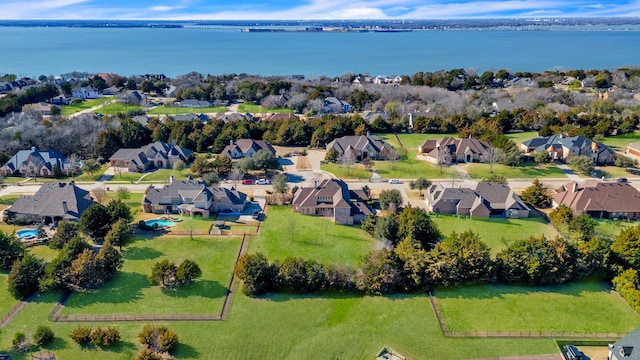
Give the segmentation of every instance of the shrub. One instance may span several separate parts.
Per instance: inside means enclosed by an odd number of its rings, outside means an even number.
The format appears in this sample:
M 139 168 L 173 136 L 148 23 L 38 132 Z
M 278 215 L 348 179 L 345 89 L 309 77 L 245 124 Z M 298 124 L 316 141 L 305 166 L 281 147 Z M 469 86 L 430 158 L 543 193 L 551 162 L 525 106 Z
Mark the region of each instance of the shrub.
M 155 352 L 171 352 L 178 343 L 178 335 L 174 332 L 165 326 L 160 326 L 156 327 L 151 324 L 146 324 L 138 335 L 139 342 Z
M 147 348 L 141 350 L 138 354 L 136 358 L 138 360 L 162 360 L 162 356 Z
M 48 344 L 53 340 L 55 336 L 54 333 L 50 327 L 43 325 L 39 325 L 36 330 L 36 331 L 33 336 L 33 340 L 35 344 L 39 346 L 43 346 Z
M 91 338 L 91 343 L 97 346 L 106 346 L 104 347 L 112 346 L 118 342 L 119 342 L 121 337 L 118 329 L 109 326 L 105 329 L 98 327 L 92 331 L 90 336 Z
M 13 347 L 12 345 L 13 350 L 19 352 L 23 352 L 23 353 L 28 351 L 32 348 L 32 344 L 28 341 L 25 334 L 21 332 L 18 332 L 14 334 L 14 337 L 12 343 Z
M 26 337 L 24 333 L 20 332 L 16 332 L 14 335 L 13 341 L 13 345 L 16 345 L 26 340 Z
M 83 326 L 79 326 L 72 330 L 70 334 L 70 338 L 79 345 L 85 345 L 91 342 L 92 340 L 91 336 L 92 332 L 91 328 L 89 327 Z

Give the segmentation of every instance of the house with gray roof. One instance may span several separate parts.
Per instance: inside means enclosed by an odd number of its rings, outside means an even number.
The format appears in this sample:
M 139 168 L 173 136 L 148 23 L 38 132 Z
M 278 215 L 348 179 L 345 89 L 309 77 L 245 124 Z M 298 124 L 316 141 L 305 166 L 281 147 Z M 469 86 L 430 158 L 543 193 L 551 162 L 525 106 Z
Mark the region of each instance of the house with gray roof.
M 120 102 L 125 103 L 131 105 L 141 106 L 145 107 L 150 105 L 151 101 L 150 101 L 148 96 L 142 92 L 138 90 L 127 90 L 122 94 L 120 96 Z
M 379 136 L 367 134 L 368 135 L 352 136 L 345 136 L 331 141 L 326 147 L 327 150 L 334 149 L 339 157 L 343 156 L 347 151 L 351 151 L 355 152 L 356 158 L 360 160 L 368 158 L 374 159 L 380 159 L 384 157 L 386 152 L 393 148 L 378 137 Z
M 211 107 L 211 103 L 208 101 L 193 99 L 184 99 L 186 100 L 182 100 L 179 104 L 180 107 L 189 108 L 202 108 Z
M 69 171 L 71 166 L 66 158 L 60 152 L 53 150 L 39 150 L 33 147 L 29 150 L 20 150 L 5 164 L 0 169 L 0 175 L 7 176 L 30 176 L 51 177 L 55 176 L 54 172 L 59 170 L 62 174 Z
M 628 334 L 616 342 L 608 345 L 608 360 L 640 360 L 640 329 L 636 329 L 636 330 Z
M 172 168 L 176 161 L 181 160 L 186 163 L 191 161 L 193 157 L 193 152 L 185 148 L 179 146 L 166 143 L 162 141 L 149 144 L 141 148 L 124 148 L 120 149 L 113 155 L 109 158 L 110 166 L 115 167 L 126 168 L 131 172 L 139 172 L 154 168 Z
M 527 218 L 530 212 L 530 208 L 507 185 L 488 182 L 481 182 L 470 188 L 457 188 L 453 187 L 449 188 L 439 184 L 434 184 L 429 187 L 425 194 L 425 199 L 427 207 L 430 211 L 438 213 L 461 215 L 473 217 L 484 217 L 497 216 L 509 218 Z
M 16 200 L 12 206 L 5 210 L 5 214 L 10 218 L 23 217 L 27 220 L 38 223 L 53 223 L 63 220 L 71 220 L 75 221 L 79 220 L 81 215 L 87 208 L 95 203 L 90 195 L 89 191 L 79 188 L 72 182 L 68 183 L 45 183 L 33 196 L 22 196 Z
M 565 205 L 572 209 L 575 215 L 586 213 L 592 217 L 597 218 L 620 218 L 636 220 L 640 218 L 640 192 L 629 183 L 607 182 L 599 182 L 594 185 L 588 186 L 571 181 L 556 189 L 556 193 L 552 195 L 553 206 Z
M 362 190 L 350 190 L 344 181 L 337 179 L 326 179 L 315 186 L 311 187 L 303 187 L 298 190 L 293 198 L 292 205 L 294 211 L 302 214 L 327 217 L 332 218 L 335 223 L 339 224 L 352 225 L 362 222 L 366 216 L 371 215 L 373 212 L 366 202 L 370 200 L 368 195 Z
M 335 97 L 327 97 L 324 101 L 323 112 L 328 113 L 348 113 L 351 109 L 351 105 L 347 102 L 340 100 Z
M 147 213 L 166 214 L 179 214 L 195 216 L 203 216 L 208 217 L 210 214 L 225 211 L 243 212 L 247 199 L 247 195 L 238 191 L 234 188 L 230 189 L 221 187 L 207 187 L 205 182 L 190 179 L 184 180 L 176 180 L 171 177 L 170 183 L 162 188 L 152 188 L 145 195 L 142 202 L 143 211 Z
M 615 163 L 615 152 L 610 148 L 603 144 L 582 136 L 567 137 L 554 135 L 545 137 L 538 137 L 522 142 L 520 146 L 521 150 L 528 154 L 535 154 L 546 150 L 550 155 L 553 160 L 568 161 L 571 157 L 586 156 L 592 159 L 595 164 L 607 165 Z
M 89 99 L 94 99 L 98 97 L 100 92 L 96 89 L 90 86 L 83 87 L 81 86 L 76 86 L 78 87 L 74 87 L 71 91 L 73 97 L 84 100 Z
M 425 154 L 428 161 L 437 164 L 443 162 L 447 163 L 464 162 L 468 163 L 473 162 L 484 162 L 485 157 L 491 149 L 491 146 L 486 142 L 469 137 L 469 138 L 458 139 L 451 137 L 445 137 L 441 139 L 425 140 L 418 148 L 419 153 Z
M 238 159 L 240 158 L 253 156 L 254 154 L 260 150 L 265 150 L 269 152 L 275 156 L 276 152 L 272 145 L 262 140 L 244 139 L 240 139 L 235 141 L 231 140 L 229 145 L 228 145 L 221 151 L 220 155 L 226 155 L 233 159 Z

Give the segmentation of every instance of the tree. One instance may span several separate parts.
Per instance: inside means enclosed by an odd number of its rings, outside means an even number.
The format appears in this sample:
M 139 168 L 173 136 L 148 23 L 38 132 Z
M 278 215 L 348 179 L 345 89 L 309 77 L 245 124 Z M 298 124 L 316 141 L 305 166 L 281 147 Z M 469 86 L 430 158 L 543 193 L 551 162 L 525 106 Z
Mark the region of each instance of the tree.
M 109 216 L 110 223 L 114 223 L 121 219 L 128 223 L 130 223 L 133 219 L 130 208 L 123 200 L 119 199 L 112 199 L 108 204 L 106 210 Z
M 407 207 L 402 210 L 398 216 L 398 238 L 400 239 L 409 238 L 425 250 L 430 251 L 440 240 L 441 234 L 436 225 L 432 220 L 428 213 L 424 209 L 411 207 Z
M 58 252 L 57 256 L 46 265 L 44 275 L 40 282 L 40 289 L 44 291 L 53 289 L 58 290 L 66 290 L 70 288 L 70 269 L 73 261 L 82 253 L 86 250 L 92 247 L 80 237 L 75 237 L 70 241 Z
M 203 181 L 210 186 L 214 186 L 216 184 L 220 182 L 220 178 L 217 172 L 211 171 L 213 172 L 208 172 L 201 175 Z
M 331 148 L 327 150 L 324 160 L 331 163 L 335 163 L 336 162 L 338 158 L 338 154 L 336 150 L 333 148 Z
M 244 254 L 239 258 L 233 273 L 244 282 L 243 291 L 250 296 L 255 296 L 263 294 L 273 289 L 274 285 L 274 279 L 277 273 L 262 253 L 256 253 L 252 254 Z
M 91 194 L 94 199 L 97 203 L 102 204 L 106 201 L 107 195 L 106 191 L 104 187 L 96 187 L 91 190 Z
M 632 227 L 628 227 L 622 230 L 615 238 L 611 246 L 611 250 L 627 264 L 635 269 L 640 269 L 640 225 Z
M 350 174 L 350 170 L 352 165 L 356 162 L 357 158 L 357 157 L 355 152 L 356 151 L 350 148 L 346 150 L 345 150 L 343 154 L 339 157 L 339 161 L 342 166 L 347 169 L 347 174 Z
M 285 174 L 279 174 L 274 177 L 272 182 L 273 186 L 273 190 L 275 193 L 282 194 L 287 192 L 288 188 L 287 182 L 289 177 Z
M 534 179 L 533 184 L 522 191 L 521 197 L 523 201 L 531 206 L 542 208 L 547 208 L 551 206 L 552 199 L 547 188 L 537 179 Z
M 92 176 L 96 173 L 101 169 L 101 166 L 99 162 L 95 159 L 88 159 L 84 160 L 81 166 L 81 170 L 86 173 L 90 174 Z
M 49 241 L 49 247 L 53 249 L 60 249 L 68 242 L 79 234 L 78 227 L 76 223 L 67 221 L 68 220 L 63 220 L 58 223 L 56 231 L 52 238 Z
M 551 156 L 549 152 L 545 150 L 541 150 L 543 151 L 538 152 L 535 154 L 534 159 L 535 163 L 540 164 L 545 164 L 550 162 L 551 160 Z
M 573 212 L 571 208 L 563 204 L 555 208 L 549 213 L 549 217 L 552 223 L 562 225 L 568 225 L 573 219 Z
M 129 189 L 123 186 L 119 186 L 116 191 L 116 195 L 118 200 L 124 201 L 128 200 L 131 196 L 131 193 Z
M 15 233 L 10 234 L 0 231 L 0 269 L 10 269 L 14 262 L 22 257 L 25 251 L 23 246 L 21 242 L 16 238 Z
M 593 161 L 589 157 L 585 156 L 580 156 L 576 157 L 573 157 L 568 160 L 568 165 L 574 170 L 580 172 L 584 174 L 590 174 L 593 170 Z
M 220 155 L 215 158 L 211 163 L 212 169 L 218 173 L 219 174 L 225 174 L 229 173 L 232 169 L 233 165 L 232 160 L 229 156 L 225 155 Z
M 271 152 L 264 149 L 260 149 L 252 156 L 256 169 L 261 169 L 265 174 L 270 169 L 276 169 L 280 167 L 278 160 Z
M 384 210 L 396 209 L 402 205 L 402 196 L 399 190 L 395 189 L 389 190 L 384 190 L 380 193 L 379 197 L 379 201 L 381 209 Z
M 403 288 L 404 279 L 402 275 L 403 271 L 402 262 L 397 254 L 390 250 L 382 249 L 384 250 L 375 250 L 368 253 L 363 260 L 361 279 L 358 285 L 359 289 L 368 294 L 380 295 L 393 293 Z
M 213 167 L 212 163 L 208 161 L 209 160 L 205 157 L 196 157 L 196 158 L 193 162 L 190 168 L 191 172 L 201 175 L 205 173 L 213 171 Z
M 619 167 L 626 168 L 624 169 L 634 168 L 638 166 L 638 161 L 629 157 L 621 155 L 616 155 L 615 165 Z
M 93 204 L 86 209 L 81 216 L 78 225 L 81 230 L 92 238 L 104 238 L 108 231 L 111 223 L 111 216 L 105 206 L 98 204 Z
M 403 263 L 403 272 L 405 273 L 408 288 L 423 288 L 432 281 L 431 280 L 427 271 L 430 264 L 430 258 L 427 251 L 426 251 L 418 244 L 408 237 L 400 241 L 394 250 Z
M 15 298 L 25 298 L 37 292 L 38 291 L 40 278 L 44 275 L 44 268 L 45 266 L 43 261 L 30 254 L 25 254 L 21 259 L 14 262 L 11 268 L 7 282 L 9 291 Z
M 574 275 L 575 265 L 575 252 L 572 246 L 565 240 L 558 237 L 549 241 L 543 236 L 536 237 L 532 236 L 526 239 L 513 242 L 508 248 L 503 250 L 496 255 L 496 272 L 499 281 L 507 283 L 524 283 L 538 286 L 564 283 L 572 279 Z
M 414 181 L 410 181 L 409 185 L 411 189 L 418 189 L 419 191 L 419 195 L 422 195 L 422 190 L 426 189 L 432 185 L 431 181 L 423 177 L 419 177 Z
M 100 266 L 102 278 L 105 282 L 109 280 L 114 277 L 116 273 L 123 265 L 123 258 L 121 254 L 112 245 L 109 241 L 105 241 L 105 242 L 98 253 L 97 257 L 98 265 Z
M 574 217 L 569 224 L 568 228 L 571 233 L 571 237 L 573 240 L 586 241 L 590 239 L 595 233 L 595 229 L 596 223 L 587 213 L 583 213 L 578 216 Z
M 80 289 L 88 289 L 95 288 L 103 282 L 101 275 L 101 267 L 98 262 L 96 255 L 92 250 L 86 248 L 78 257 L 72 261 L 69 271 L 69 284 L 71 288 Z
M 382 154 L 385 160 L 389 161 L 391 166 L 391 170 L 394 170 L 396 162 L 402 158 L 395 148 L 394 148 L 390 146 L 389 147 L 385 147 L 383 150 L 383 154 Z
M 378 217 L 375 223 L 373 232 L 373 236 L 377 239 L 381 241 L 387 246 L 395 246 L 398 242 L 400 240 L 398 236 L 398 224 L 396 216 L 393 214 L 389 214 L 389 215 Z
M 504 163 L 513 167 L 520 165 L 524 156 L 524 152 L 516 147 L 511 147 L 505 154 L 504 159 Z
M 179 339 L 177 334 L 165 326 L 163 325 L 157 326 L 150 324 L 145 324 L 138 335 L 138 339 L 141 344 L 146 346 L 150 349 L 157 353 L 168 352 L 173 351 L 178 344 Z
M 176 275 L 177 267 L 174 262 L 167 259 L 155 263 L 152 267 L 151 275 L 147 278 L 151 284 L 164 286 L 165 287 L 169 287 L 174 285 L 176 281 Z
M 228 175 L 228 179 L 234 181 L 234 187 L 238 186 L 237 185 L 236 182 L 240 180 L 244 177 L 245 173 L 245 172 L 238 168 L 233 168 L 229 171 Z
M 183 285 L 187 285 L 191 283 L 202 276 L 202 272 L 199 266 L 192 260 L 186 259 L 177 267 L 176 274 L 176 279 L 179 284 Z
M 436 245 L 429 255 L 432 259 L 428 270 L 430 277 L 434 283 L 446 286 L 487 281 L 490 276 L 492 264 L 490 249 L 485 243 L 481 241 L 479 235 L 470 230 L 457 234 L 455 232 Z
M 453 160 L 453 156 L 449 150 L 447 149 L 439 149 L 438 153 L 437 154 L 437 161 L 440 169 L 440 173 L 443 173 L 443 167 L 446 165 L 450 164 Z
M 504 153 L 501 149 L 493 147 L 489 147 L 485 153 L 481 156 L 482 160 L 488 164 L 489 164 L 490 168 L 489 172 L 493 174 L 493 165 L 499 163 L 503 162 L 505 157 Z
M 39 325 L 36 330 L 33 336 L 33 342 L 39 346 L 43 346 L 48 344 L 53 341 L 54 337 L 55 337 L 54 333 L 50 327 L 43 325 Z
M 91 335 L 92 331 L 91 327 L 88 327 L 80 325 L 79 326 L 72 330 L 70 334 L 69 335 L 71 339 L 79 345 L 86 345 L 90 343 L 91 341 Z
M 120 247 L 119 248 L 122 252 L 122 247 L 128 244 L 133 240 L 133 236 L 131 227 L 128 222 L 124 219 L 118 219 L 109 230 L 105 237 L 105 242 L 108 242 L 114 246 Z

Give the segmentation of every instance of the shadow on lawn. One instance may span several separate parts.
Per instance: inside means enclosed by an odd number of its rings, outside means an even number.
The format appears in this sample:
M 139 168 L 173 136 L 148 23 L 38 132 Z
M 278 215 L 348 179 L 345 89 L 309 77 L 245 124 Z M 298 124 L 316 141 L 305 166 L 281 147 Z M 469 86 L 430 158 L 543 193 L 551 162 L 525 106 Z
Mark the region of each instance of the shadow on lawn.
M 312 299 L 339 300 L 363 299 L 369 297 L 378 297 L 393 301 L 399 301 L 416 298 L 426 298 L 425 293 L 417 293 L 397 294 L 381 296 L 375 296 L 367 295 L 354 291 L 352 292 L 335 293 L 337 292 L 319 293 L 296 294 L 294 293 L 271 293 L 263 296 L 255 297 L 254 299 L 277 302 L 283 302 L 299 300 Z
M 182 342 L 179 342 L 177 347 L 176 350 L 176 358 L 183 359 L 196 359 L 200 358 L 200 353 L 193 347 L 189 345 Z
M 142 289 L 150 287 L 147 277 L 143 274 L 132 272 L 125 272 L 119 271 L 113 280 L 103 287 L 91 292 L 79 294 L 73 293 L 64 306 L 68 308 L 81 308 L 89 304 L 101 303 L 108 304 L 122 304 L 136 301 L 142 298 Z M 76 300 L 77 296 L 81 299 Z
M 610 289 L 606 282 L 597 280 L 587 280 L 583 281 L 557 285 L 533 287 L 535 286 L 491 284 L 467 286 L 459 288 L 436 289 L 433 294 L 439 299 L 454 299 L 458 298 L 473 299 L 489 299 L 496 298 L 501 299 L 508 295 L 525 295 L 539 293 L 557 294 L 575 297 L 583 297 L 585 293 L 589 293 L 608 292 Z
M 148 260 L 157 258 L 165 254 L 164 253 L 152 248 L 148 247 L 134 247 L 132 248 L 128 248 L 125 252 L 124 258 L 127 260 Z
M 162 288 L 163 294 L 177 298 L 187 298 L 193 296 L 203 297 L 212 299 L 224 297 L 227 292 L 227 288 L 221 285 L 217 281 L 207 280 L 198 280 L 190 285 L 176 288 Z
M 96 346 L 92 344 L 89 344 L 81 347 L 82 353 L 86 353 L 88 355 L 95 352 L 102 351 L 112 353 L 135 353 L 139 347 L 134 343 L 120 340 L 115 346 L 108 347 Z

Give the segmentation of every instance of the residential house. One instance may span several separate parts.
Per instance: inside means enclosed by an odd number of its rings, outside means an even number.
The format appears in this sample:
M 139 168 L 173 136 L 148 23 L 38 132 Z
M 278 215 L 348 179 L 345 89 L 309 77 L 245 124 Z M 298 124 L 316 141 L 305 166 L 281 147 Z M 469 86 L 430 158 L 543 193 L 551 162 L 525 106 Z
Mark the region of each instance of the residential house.
M 365 201 L 370 200 L 368 195 L 362 190 L 349 190 L 347 185 L 344 181 L 337 179 L 326 179 L 315 186 L 311 187 L 302 187 L 296 192 L 292 202 L 293 210 L 301 214 L 321 216 L 332 218 L 335 223 L 340 224 L 351 225 L 359 223 L 363 221 L 365 217 L 373 213 Z
M 126 168 L 131 172 L 138 172 L 147 170 L 153 168 L 172 168 L 176 161 L 180 160 L 186 163 L 191 161 L 193 157 L 193 152 L 180 146 L 170 144 L 160 141 L 143 146 L 140 148 L 124 148 L 120 149 L 113 155 L 109 158 L 110 166 L 122 168 Z
M 128 90 L 120 95 L 120 101 L 127 104 L 146 107 L 150 105 L 150 101 L 147 95 L 138 90 Z
M 120 94 L 121 90 L 119 87 L 115 86 L 111 86 L 103 90 L 102 93 L 104 95 L 110 96 L 114 96 Z
M 586 156 L 592 159 L 595 164 L 613 164 L 615 161 L 615 152 L 610 148 L 603 144 L 582 136 L 567 137 L 554 135 L 545 137 L 538 137 L 522 142 L 521 146 L 521 150 L 528 154 L 535 154 L 545 150 L 549 153 L 553 160 L 568 161 L 571 157 Z
M 636 159 L 640 158 L 640 142 L 633 142 L 629 144 L 628 144 L 625 150 L 626 154 L 631 156 Z
M 381 140 L 378 136 L 367 133 L 367 135 L 353 136 L 345 136 L 331 141 L 326 147 L 327 150 L 334 149 L 339 157 L 343 156 L 348 151 L 353 151 L 357 159 L 360 160 L 368 158 L 375 159 L 380 159 L 384 157 L 386 152 L 393 148 Z
M 22 196 L 16 200 L 12 206 L 4 211 L 9 218 L 24 217 L 26 220 L 38 223 L 55 223 L 61 220 L 79 220 L 82 213 L 90 206 L 94 204 L 89 192 L 76 186 L 73 182 L 68 183 L 44 183 L 34 195 L 30 196 Z
M 165 89 L 164 93 L 165 97 L 169 97 L 174 98 L 176 97 L 178 88 L 176 86 L 172 85 L 169 86 L 169 87 Z
M 427 140 L 421 144 L 418 148 L 419 153 L 426 154 L 427 160 L 433 163 L 438 164 L 442 162 L 446 163 L 465 162 L 485 162 L 485 158 L 491 150 L 491 146 L 486 142 L 469 137 L 469 138 L 458 139 L 451 137 L 446 137 L 441 139 Z
M 351 105 L 344 101 L 342 101 L 335 97 L 327 97 L 324 102 L 323 112 L 328 113 L 348 113 L 351 109 Z
M 187 100 L 182 100 L 179 104 L 180 107 L 189 108 L 200 108 L 211 107 L 211 103 L 208 101 L 193 99 L 185 99 Z
M 626 335 L 622 338 L 616 342 L 608 345 L 608 360 L 640 360 L 640 329 L 636 329 L 636 330 Z
M 171 176 L 170 183 L 162 188 L 151 188 L 145 195 L 142 202 L 143 211 L 147 213 L 155 213 L 160 214 L 177 213 L 185 215 L 208 217 L 210 214 L 223 211 L 243 212 L 247 199 L 247 195 L 233 188 L 229 189 L 221 187 L 207 187 L 206 183 L 190 179 L 184 180 L 175 180 Z
M 527 218 L 530 212 L 530 208 L 507 185 L 487 182 L 481 182 L 470 188 L 457 188 L 453 187 L 449 188 L 439 184 L 434 184 L 429 187 L 425 194 L 425 199 L 427 207 L 430 211 L 438 213 L 461 215 L 473 217 L 484 217 L 497 216 L 509 218 Z
M 53 150 L 39 150 L 33 147 L 29 150 L 20 150 L 5 164 L 0 169 L 0 175 L 9 176 L 15 175 L 20 176 L 30 176 L 53 177 L 56 170 L 62 173 L 69 171 L 71 166 L 63 155 L 57 151 Z
M 191 113 L 187 114 L 178 114 L 171 117 L 174 121 L 199 121 L 205 123 L 209 122 L 209 117 L 205 114 L 198 114 Z
M 38 102 L 40 103 L 27 104 L 22 107 L 22 112 L 32 112 L 37 113 L 44 116 L 49 115 L 51 115 L 52 109 L 54 105 L 44 102 Z
M 229 145 L 228 145 L 221 151 L 220 155 L 226 155 L 234 159 L 253 156 L 257 152 L 260 150 L 265 150 L 269 152 L 275 156 L 276 152 L 272 145 L 262 140 L 240 139 L 235 141 L 231 140 Z
M 608 182 L 600 182 L 590 186 L 578 184 L 577 182 L 572 181 L 556 189 L 556 193 L 552 195 L 553 206 L 565 205 L 572 209 L 575 215 L 586 213 L 592 217 L 597 218 L 618 218 L 631 219 L 635 220 L 640 219 L 640 192 L 628 183 Z
M 296 115 L 289 113 L 275 113 L 267 116 L 262 120 L 264 121 L 268 121 L 287 120 L 293 119 L 297 120 L 300 119 Z
M 83 87 L 79 86 L 72 88 L 72 96 L 76 98 L 84 100 L 89 99 L 94 99 L 98 97 L 100 95 L 98 90 L 90 86 Z
M 69 105 L 72 99 L 64 95 L 59 95 L 54 97 L 50 99 L 51 104 L 58 105 Z

